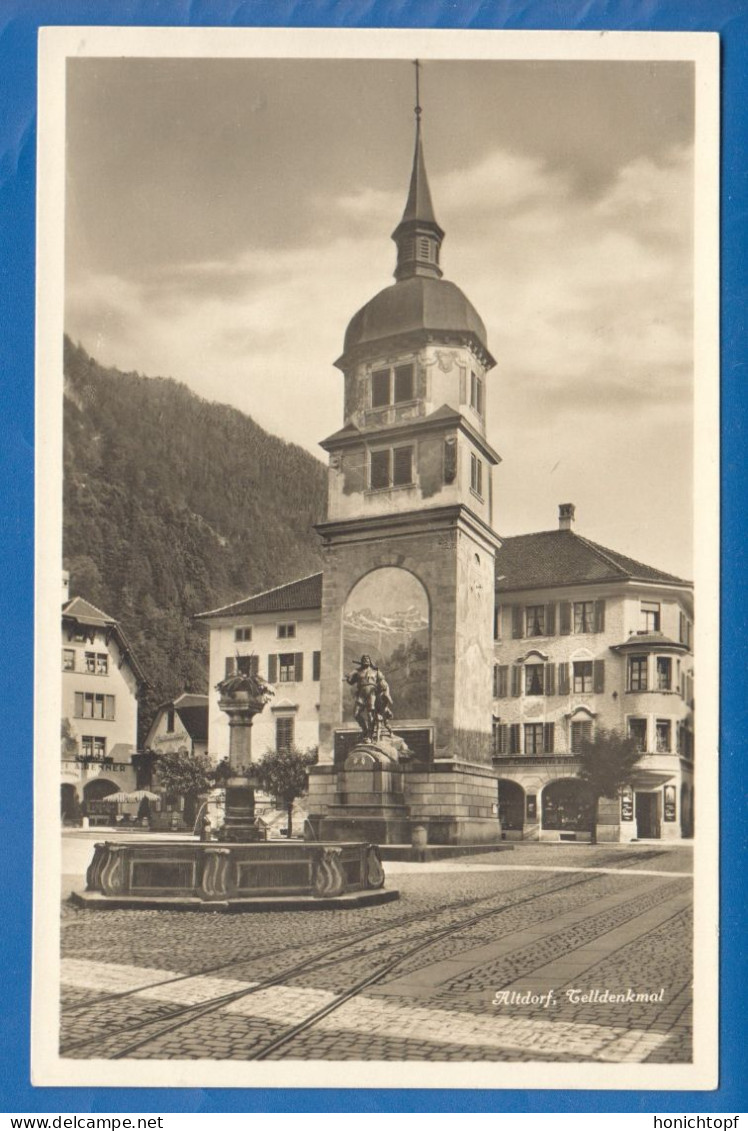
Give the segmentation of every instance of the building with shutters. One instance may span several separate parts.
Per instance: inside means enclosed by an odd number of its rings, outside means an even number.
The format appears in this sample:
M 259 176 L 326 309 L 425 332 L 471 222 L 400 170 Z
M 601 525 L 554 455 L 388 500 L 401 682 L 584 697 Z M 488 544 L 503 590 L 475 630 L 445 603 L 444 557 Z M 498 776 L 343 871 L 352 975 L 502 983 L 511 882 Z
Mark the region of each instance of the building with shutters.
M 252 754 L 256 761 L 268 750 L 295 748 L 305 750 L 319 744 L 320 660 L 322 574 L 317 573 L 286 585 L 280 586 L 224 607 L 199 614 L 197 619 L 207 625 L 210 634 L 208 750 L 217 760 L 229 754 L 229 718 L 219 709 L 216 685 L 235 670 L 253 671 L 265 678 L 274 688 L 274 698 L 261 714 L 255 717 L 252 730 Z
M 590 835 L 589 808 L 577 774 L 576 756 L 584 739 L 592 738 L 600 726 L 634 736 L 642 754 L 629 789 L 606 813 L 607 834 L 612 840 L 669 839 L 693 835 L 693 674 L 692 637 L 693 601 L 692 584 L 591 542 L 573 531 L 574 507 L 568 503 L 560 508 L 559 530 L 504 539 L 497 560 L 493 688 L 494 763 L 499 773 L 499 798 L 503 833 L 506 838 L 587 839 Z
M 431 843 L 484 843 L 507 838 L 584 839 L 590 836 L 589 811 L 577 773 L 579 744 L 601 725 L 635 735 L 642 757 L 629 791 L 605 812 L 610 839 L 675 838 L 693 830 L 693 705 L 690 630 L 693 613 L 691 584 L 597 545 L 573 532 L 574 507 L 564 503 L 557 531 L 501 539 L 494 527 L 493 473 L 500 461 L 485 432 L 490 373 L 494 366 L 481 317 L 460 289 L 444 278 L 440 260 L 444 232 L 435 218 L 425 167 L 417 107 L 415 151 L 405 211 L 392 236 L 397 248 L 395 279 L 352 316 L 337 365 L 343 375 L 343 424 L 320 445 L 329 454 L 327 519 L 318 525 L 324 556 L 324 571 L 199 616 L 210 627 L 210 688 L 236 667 L 252 667 L 275 686 L 274 702 L 254 722 L 253 753 L 257 759 L 268 748 L 319 745 L 319 761 L 310 774 L 310 824 L 326 838 L 389 840 L 420 826 Z M 373 791 L 361 791 L 354 805 L 344 779 L 348 757 L 359 738 L 347 677 L 362 654 L 371 655 L 387 676 L 395 702 L 394 728 L 415 756 L 386 805 L 376 807 Z M 229 752 L 228 724 L 211 689 L 209 749 L 218 758 Z
M 61 805 L 63 820 L 78 814 L 78 806 L 82 802 L 84 815 L 93 820 L 105 814 L 101 803 L 108 794 L 135 789 L 136 777 L 132 760 L 137 748 L 138 695 L 147 681 L 121 627 L 116 620 L 80 596 L 62 601 L 62 760 Z

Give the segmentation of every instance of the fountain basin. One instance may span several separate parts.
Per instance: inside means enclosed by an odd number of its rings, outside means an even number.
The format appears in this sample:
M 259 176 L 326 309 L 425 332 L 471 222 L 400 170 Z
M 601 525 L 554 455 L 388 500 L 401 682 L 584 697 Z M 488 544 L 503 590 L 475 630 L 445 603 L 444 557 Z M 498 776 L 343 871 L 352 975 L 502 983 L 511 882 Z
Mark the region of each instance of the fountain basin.
M 384 888 L 385 877 L 378 846 L 365 842 L 332 843 L 316 842 L 251 843 L 247 842 L 134 841 L 97 843 L 86 876 L 86 891 L 73 893 L 70 899 L 79 906 L 98 909 L 124 908 L 227 911 L 327 909 L 337 907 L 355 907 L 386 902 L 399 898 L 399 891 Z

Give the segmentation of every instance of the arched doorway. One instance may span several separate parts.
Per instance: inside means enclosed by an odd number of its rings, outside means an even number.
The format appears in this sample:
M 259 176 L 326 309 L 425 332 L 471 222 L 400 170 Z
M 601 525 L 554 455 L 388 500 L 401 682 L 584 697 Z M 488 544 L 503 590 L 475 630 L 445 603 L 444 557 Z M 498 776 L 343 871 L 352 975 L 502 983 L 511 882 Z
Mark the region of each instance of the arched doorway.
M 498 779 L 498 796 L 499 816 L 502 832 L 522 832 L 524 824 L 525 800 L 525 790 L 517 783 L 507 779 Z
M 62 783 L 61 788 L 61 816 L 63 824 L 80 823 L 81 813 L 80 802 L 76 788 L 70 783 Z
M 585 783 L 575 778 L 567 778 L 554 781 L 545 786 L 542 795 L 542 831 L 556 831 L 560 833 L 592 832 L 592 800 Z
M 116 783 L 110 780 L 102 778 L 97 778 L 84 785 L 84 802 L 83 807 L 84 815 L 88 817 L 92 823 L 106 824 L 114 820 L 117 813 L 117 803 L 103 800 L 108 796 L 118 791 L 118 787 Z
M 430 613 L 427 592 L 417 577 L 406 569 L 388 566 L 378 568 L 365 575 L 354 585 L 345 603 L 343 619 L 343 651 L 344 673 L 350 673 L 363 655 L 368 655 L 382 671 L 391 689 L 397 721 L 429 718 L 429 651 Z M 347 694 L 344 698 L 344 718 L 353 722 L 353 698 Z

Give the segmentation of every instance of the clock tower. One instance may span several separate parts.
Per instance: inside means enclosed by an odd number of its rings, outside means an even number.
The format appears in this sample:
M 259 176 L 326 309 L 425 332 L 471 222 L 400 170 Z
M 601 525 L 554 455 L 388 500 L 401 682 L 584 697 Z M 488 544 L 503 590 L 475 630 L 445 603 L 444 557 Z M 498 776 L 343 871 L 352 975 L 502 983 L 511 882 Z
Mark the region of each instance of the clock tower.
M 324 546 L 319 764 L 311 774 L 309 803 L 312 822 L 323 839 L 401 841 L 423 828 L 430 844 L 487 843 L 500 839 L 491 743 L 495 553 L 500 543 L 493 527 L 493 471 L 500 459 L 486 438 L 488 375 L 494 364 L 481 318 L 459 287 L 443 278 L 441 252 L 445 233 L 436 220 L 424 162 L 420 113 L 417 105 L 414 161 L 404 213 L 392 236 L 397 248 L 395 283 L 382 290 L 353 316 L 346 331 L 343 352 L 335 363 L 344 376 L 343 426 L 321 443 L 329 458 L 327 519 L 317 527 Z M 393 728 L 414 754 L 398 772 L 396 816 L 371 823 L 371 806 L 354 803 L 341 785 L 341 769 L 358 736 L 346 677 L 362 655 L 370 655 L 388 680 L 394 703 Z

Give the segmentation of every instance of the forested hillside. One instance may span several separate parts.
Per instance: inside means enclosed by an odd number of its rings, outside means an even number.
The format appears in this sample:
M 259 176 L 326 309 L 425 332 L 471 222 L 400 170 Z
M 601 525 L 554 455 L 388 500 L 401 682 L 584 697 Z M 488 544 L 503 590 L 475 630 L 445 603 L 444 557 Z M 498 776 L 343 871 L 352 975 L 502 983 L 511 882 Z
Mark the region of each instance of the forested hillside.
M 264 432 L 253 420 L 234 408 L 204 401 L 176 381 L 105 369 L 66 337 L 65 343 L 64 468 L 64 566 L 71 573 L 71 595 L 81 594 L 121 622 L 152 685 L 141 704 L 141 740 L 155 705 L 183 691 L 207 691 L 207 630 L 193 622 L 192 615 L 320 569 L 319 541 L 312 525 L 324 516 L 325 468 L 302 449 Z

